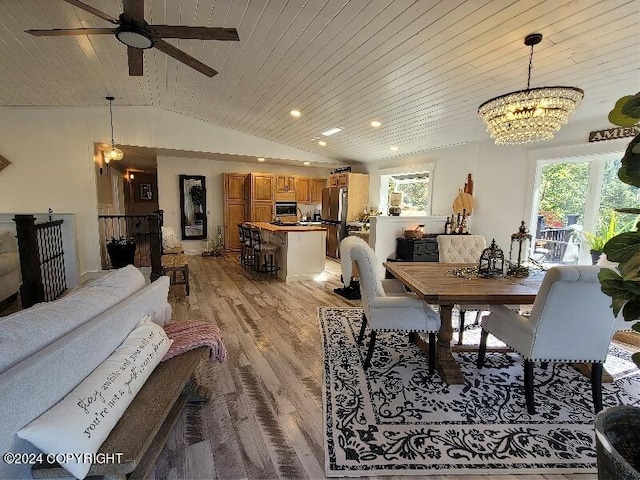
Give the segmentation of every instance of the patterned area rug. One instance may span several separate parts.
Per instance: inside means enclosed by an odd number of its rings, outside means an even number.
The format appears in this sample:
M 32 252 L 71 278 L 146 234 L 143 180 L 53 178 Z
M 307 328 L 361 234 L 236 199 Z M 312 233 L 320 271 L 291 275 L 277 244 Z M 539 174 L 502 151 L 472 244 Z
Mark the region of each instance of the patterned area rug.
M 362 368 L 370 333 L 369 328 L 362 345 L 358 347 L 355 340 L 360 329 L 362 310 L 351 308 L 320 308 L 319 319 L 324 348 L 324 383 L 326 472 L 328 476 L 417 475 L 509 473 L 514 474 L 595 472 L 596 458 L 593 428 L 594 416 L 589 379 L 568 366 L 551 364 L 545 370 L 538 365 L 535 370 L 535 394 L 537 414 L 532 416 L 526 412 L 521 359 L 516 354 L 488 353 L 482 370 L 475 367 L 476 353 L 455 354 L 465 376 L 466 385 L 447 386 L 437 374 L 429 378 L 426 358 L 420 355 L 417 346 L 409 343 L 406 335 L 385 332 L 378 335 L 371 366 L 366 374 Z M 603 402 L 605 407 L 621 404 L 640 405 L 640 374 L 625 350 L 612 345 L 605 368 L 615 377 L 615 383 L 603 385 Z M 465 343 L 477 341 L 480 327 L 472 326 L 465 332 Z

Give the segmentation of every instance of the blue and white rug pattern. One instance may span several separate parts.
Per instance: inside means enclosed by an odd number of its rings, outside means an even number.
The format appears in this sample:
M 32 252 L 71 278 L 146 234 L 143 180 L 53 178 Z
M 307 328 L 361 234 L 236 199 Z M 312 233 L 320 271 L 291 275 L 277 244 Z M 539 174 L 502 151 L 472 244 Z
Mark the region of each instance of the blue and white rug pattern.
M 404 334 L 380 333 L 377 339 L 371 366 L 365 374 L 362 367 L 369 339 L 369 328 L 361 347 L 355 343 L 361 323 L 362 310 L 351 308 L 320 308 L 319 318 L 324 348 L 324 370 L 326 471 L 328 476 L 359 476 L 412 474 L 517 473 L 563 473 L 596 471 L 596 459 L 593 427 L 594 417 L 590 381 L 568 365 L 551 364 L 545 369 L 537 365 L 535 371 L 535 396 L 537 413 L 529 416 L 525 406 L 522 361 L 516 354 L 488 353 L 484 367 L 480 370 L 475 366 L 476 352 L 455 354 L 465 377 L 465 385 L 446 385 L 436 373 L 429 378 L 427 360 Z M 640 373 L 631 362 L 629 352 L 612 345 L 605 368 L 615 377 L 615 383 L 602 386 L 604 407 L 622 404 L 640 405 Z M 477 343 L 479 328 L 472 326 L 465 332 L 465 342 Z

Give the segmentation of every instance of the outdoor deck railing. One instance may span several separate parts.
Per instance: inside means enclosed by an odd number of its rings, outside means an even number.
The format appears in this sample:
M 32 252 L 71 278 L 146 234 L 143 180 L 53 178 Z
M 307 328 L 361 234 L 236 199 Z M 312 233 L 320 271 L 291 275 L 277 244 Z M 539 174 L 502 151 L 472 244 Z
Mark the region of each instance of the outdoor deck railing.
M 545 255 L 541 260 L 545 262 L 559 263 L 563 261 L 566 249 L 571 235 L 575 234 L 575 230 L 567 227 L 561 227 L 559 228 L 549 228 L 538 230 L 536 237 L 536 251 L 540 252 L 544 251 Z

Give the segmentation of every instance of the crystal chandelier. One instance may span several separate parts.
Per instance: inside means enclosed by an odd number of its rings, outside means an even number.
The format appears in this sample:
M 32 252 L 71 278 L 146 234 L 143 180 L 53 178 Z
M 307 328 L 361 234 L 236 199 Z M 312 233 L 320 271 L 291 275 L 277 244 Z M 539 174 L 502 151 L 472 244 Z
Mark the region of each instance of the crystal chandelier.
M 533 47 L 542 41 L 542 34 L 534 33 L 526 37 L 524 43 L 531 48 L 528 71 L 527 89 L 513 92 L 496 97 L 485 102 L 479 107 L 478 112 L 486 126 L 488 132 L 497 145 L 514 145 L 552 139 L 557 131 L 567 123 L 569 117 L 574 111 L 583 98 L 584 94 L 583 90 L 575 87 L 558 86 L 535 88 L 531 89 L 530 85 L 533 51 Z
M 113 96 L 109 96 L 105 98 L 109 101 L 110 112 L 111 130 L 111 145 L 109 149 L 104 154 L 104 160 L 107 165 L 111 161 L 118 161 L 124 159 L 124 153 L 120 149 L 115 146 L 113 128 L 112 102 L 115 98 Z

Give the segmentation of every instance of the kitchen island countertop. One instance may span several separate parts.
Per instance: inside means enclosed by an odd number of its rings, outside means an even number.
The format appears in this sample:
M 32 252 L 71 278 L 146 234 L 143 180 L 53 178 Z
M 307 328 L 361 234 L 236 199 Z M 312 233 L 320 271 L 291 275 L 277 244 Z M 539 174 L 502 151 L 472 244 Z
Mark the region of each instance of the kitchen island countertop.
M 250 225 L 267 231 L 274 232 L 295 232 L 318 231 L 325 231 L 328 229 L 321 225 L 281 225 L 273 224 L 266 222 L 249 222 Z

